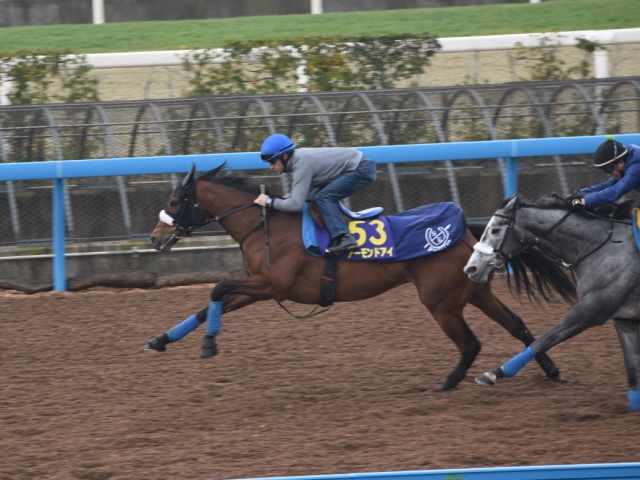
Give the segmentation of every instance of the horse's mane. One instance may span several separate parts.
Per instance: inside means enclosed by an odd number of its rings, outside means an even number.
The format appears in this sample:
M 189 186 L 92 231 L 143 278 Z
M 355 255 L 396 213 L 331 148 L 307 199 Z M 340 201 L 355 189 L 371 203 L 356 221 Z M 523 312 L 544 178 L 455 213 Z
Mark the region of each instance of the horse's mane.
M 509 290 L 520 298 L 525 294 L 530 301 L 540 305 L 542 299 L 548 303 L 555 303 L 563 300 L 574 305 L 577 300 L 577 293 L 574 278 L 566 273 L 565 269 L 556 259 L 552 259 L 537 247 L 532 248 L 507 262 L 507 266 L 511 269 L 512 274 L 507 276 L 507 283 Z
M 564 267 L 557 259 L 549 257 L 545 252 L 534 246 L 516 257 L 508 260 L 507 264 L 513 274 L 507 276 L 508 288 L 520 298 L 525 294 L 530 301 L 540 304 L 542 299 L 548 303 L 558 302 L 562 300 L 574 304 L 577 300 L 577 295 L 574 277 L 567 274 Z M 532 207 L 544 209 L 554 209 L 569 210 L 569 203 L 555 195 L 549 195 L 534 201 L 527 200 L 519 195 L 516 206 L 523 207 Z
M 246 177 L 232 175 L 218 176 L 219 172 L 226 166 L 226 162 L 221 165 L 205 173 L 198 177 L 198 180 L 202 180 L 223 185 L 258 196 L 260 193 L 260 187 L 254 184 Z M 271 197 L 275 197 L 277 196 L 272 194 L 268 189 L 265 193 Z
M 628 200 L 619 203 L 613 202 L 597 208 L 592 211 L 595 215 L 583 215 L 583 218 L 596 220 L 600 217 L 610 219 L 622 220 L 631 218 L 631 212 L 633 208 L 640 207 L 640 199 Z M 543 209 L 551 209 L 570 210 L 570 203 L 556 193 L 544 196 L 535 200 L 530 200 L 518 193 L 518 206 L 523 207 L 531 207 Z M 505 206 L 510 199 L 503 201 L 501 208 Z

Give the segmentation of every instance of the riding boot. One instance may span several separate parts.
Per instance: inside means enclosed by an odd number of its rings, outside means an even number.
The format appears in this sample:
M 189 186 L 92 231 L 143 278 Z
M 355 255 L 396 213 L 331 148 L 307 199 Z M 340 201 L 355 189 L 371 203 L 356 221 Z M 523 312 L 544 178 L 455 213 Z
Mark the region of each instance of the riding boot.
M 354 237 L 349 233 L 342 235 L 336 239 L 334 244 L 326 249 L 326 254 L 340 254 L 349 251 L 358 249 L 357 243 Z
M 171 343 L 166 333 L 160 335 L 149 340 L 145 349 L 146 351 L 150 351 L 165 352 L 167 344 Z
M 202 342 L 200 358 L 207 358 L 212 357 L 218 354 L 218 349 L 216 341 L 214 336 L 206 335 L 203 338 Z

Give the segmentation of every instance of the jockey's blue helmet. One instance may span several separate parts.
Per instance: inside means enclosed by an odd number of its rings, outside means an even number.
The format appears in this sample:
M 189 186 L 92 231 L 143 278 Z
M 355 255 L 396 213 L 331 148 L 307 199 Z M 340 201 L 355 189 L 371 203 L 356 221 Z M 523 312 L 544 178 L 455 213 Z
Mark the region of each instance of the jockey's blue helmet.
M 279 133 L 275 133 L 266 138 L 262 144 L 261 149 L 261 157 L 262 161 L 271 163 L 271 162 L 285 153 L 289 153 L 295 150 L 295 145 L 288 136 Z

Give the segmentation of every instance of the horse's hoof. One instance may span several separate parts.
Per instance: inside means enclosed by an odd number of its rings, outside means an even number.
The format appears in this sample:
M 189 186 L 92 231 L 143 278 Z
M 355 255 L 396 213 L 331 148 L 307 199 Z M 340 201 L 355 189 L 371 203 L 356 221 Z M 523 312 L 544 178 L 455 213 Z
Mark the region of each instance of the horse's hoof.
M 443 392 L 451 390 L 455 388 L 456 388 L 459 383 L 459 381 L 453 380 L 449 378 L 447 378 L 433 391 L 438 392 Z
M 149 341 L 145 347 L 145 351 L 151 351 L 162 352 L 166 351 L 166 346 L 169 342 L 167 335 L 163 333 L 163 334 L 153 338 Z
M 209 358 L 214 356 L 218 354 L 218 350 L 217 345 L 213 337 L 204 337 L 202 342 L 200 358 Z
M 568 383 L 568 380 L 564 378 L 558 373 L 559 374 L 552 377 L 545 377 L 549 380 L 559 383 Z
M 485 373 L 475 378 L 475 382 L 480 385 L 487 386 L 495 386 L 497 377 L 495 373 L 491 372 L 485 372 Z

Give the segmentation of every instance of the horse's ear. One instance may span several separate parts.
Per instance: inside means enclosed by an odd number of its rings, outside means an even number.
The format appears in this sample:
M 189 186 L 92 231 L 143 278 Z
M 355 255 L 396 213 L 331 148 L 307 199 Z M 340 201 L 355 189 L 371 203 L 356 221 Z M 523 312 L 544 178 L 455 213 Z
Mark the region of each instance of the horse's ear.
M 211 178 L 216 176 L 220 171 L 226 167 L 228 161 L 224 161 L 222 164 L 209 171 L 205 174 L 205 176 Z
M 185 177 L 182 182 L 182 186 L 184 189 L 188 189 L 191 185 L 193 183 L 196 167 L 195 163 L 192 163 L 191 169 Z

